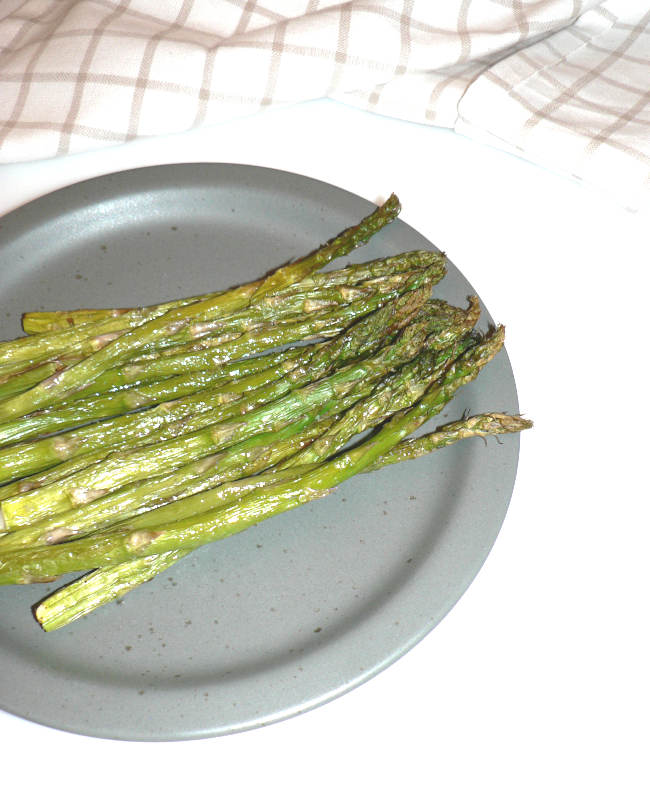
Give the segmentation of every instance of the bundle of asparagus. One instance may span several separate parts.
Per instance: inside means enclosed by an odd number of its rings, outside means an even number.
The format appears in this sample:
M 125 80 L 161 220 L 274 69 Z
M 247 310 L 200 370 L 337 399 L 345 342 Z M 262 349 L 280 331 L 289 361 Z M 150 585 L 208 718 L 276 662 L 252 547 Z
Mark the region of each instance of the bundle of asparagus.
M 502 326 L 482 335 L 475 329 L 480 310 L 474 297 L 465 309 L 432 298 L 432 288 L 445 276 L 445 255 L 419 250 L 323 273 L 318 270 L 366 242 L 399 213 L 399 202 L 394 194 L 373 213 L 315 251 L 254 282 L 228 290 L 142 308 L 29 313 L 22 318 L 26 337 L 0 343 L 0 584 L 47 583 L 73 570 L 91 572 L 54 592 L 36 607 L 35 616 L 45 630 L 60 628 L 152 578 L 196 548 L 239 531 L 270 516 L 318 498 L 353 475 L 417 457 L 466 438 L 516 432 L 532 425 L 520 416 L 491 413 L 465 418 L 417 439 L 408 436 L 445 407 L 459 387 L 473 380 L 504 344 Z M 365 438 L 348 448 L 350 438 L 367 432 Z

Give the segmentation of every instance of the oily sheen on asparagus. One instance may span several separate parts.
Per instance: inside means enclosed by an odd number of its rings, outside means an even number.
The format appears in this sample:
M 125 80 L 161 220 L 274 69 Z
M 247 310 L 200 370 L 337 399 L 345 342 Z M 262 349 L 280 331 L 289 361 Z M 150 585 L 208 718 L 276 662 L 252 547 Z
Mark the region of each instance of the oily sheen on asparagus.
M 329 263 L 360 247 L 399 215 L 400 202 L 393 194 L 383 205 L 314 251 L 250 283 L 150 306 L 25 313 L 22 337 L 0 343 L 0 585 L 61 581 L 62 585 L 33 609 L 35 618 L 46 632 L 63 627 L 144 584 L 198 548 L 320 497 L 358 473 L 372 472 L 423 456 L 468 438 L 512 434 L 531 427 L 531 422 L 515 414 L 477 413 L 414 438 L 412 433 L 441 412 L 461 386 L 472 382 L 504 345 L 504 328 L 498 325 L 484 334 L 476 329 L 481 309 L 473 296 L 464 304 L 451 304 L 435 296 L 435 288 L 447 271 L 444 253 L 415 250 L 323 271 Z M 64 582 L 68 572 L 87 572 L 73 582 Z

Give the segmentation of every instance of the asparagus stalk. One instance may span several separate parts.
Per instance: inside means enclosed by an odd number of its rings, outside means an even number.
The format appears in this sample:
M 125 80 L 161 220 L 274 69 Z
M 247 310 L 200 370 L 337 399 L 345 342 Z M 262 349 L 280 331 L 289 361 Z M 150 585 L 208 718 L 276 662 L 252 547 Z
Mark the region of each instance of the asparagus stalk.
M 61 462 L 54 466 L 42 471 L 0 486 L 0 501 L 15 497 L 71 476 L 75 473 L 99 462 L 118 450 L 115 445 L 91 451 Z M 3 533 L 5 528 L 4 518 L 0 509 L 0 537 Z M 148 438 L 144 437 L 137 445 L 146 444 Z
M 173 377 L 151 385 L 140 386 L 95 398 L 83 399 L 67 406 L 40 413 L 6 424 L 0 424 L 0 442 L 7 444 L 52 433 L 78 425 L 137 410 L 199 392 L 224 380 L 221 371 L 199 372 Z M 276 370 L 279 377 L 284 372 Z
M 0 584 L 28 583 L 48 580 L 61 574 L 122 563 L 131 559 L 166 552 L 180 548 L 193 548 L 234 534 L 271 516 L 323 496 L 333 487 L 371 466 L 376 460 L 440 411 L 460 387 L 475 378 L 483 367 L 502 347 L 504 335 L 503 328 L 498 328 L 476 347 L 469 350 L 449 368 L 442 380 L 431 387 L 414 407 L 395 415 L 374 435 L 348 451 L 299 475 L 295 480 L 277 483 L 250 493 L 238 502 L 210 512 L 192 516 L 188 505 L 186 518 L 161 530 L 133 529 L 126 524 L 113 530 L 92 534 L 76 541 L 73 549 L 67 543 L 23 550 L 8 554 L 0 559 Z
M 259 370 L 233 379 L 228 373 L 225 366 L 213 366 L 213 370 L 200 370 L 167 378 L 149 385 L 145 384 L 98 396 L 93 396 L 78 400 L 68 405 L 25 416 L 12 422 L 0 425 L 0 443 L 5 445 L 69 428 L 174 400 L 183 399 L 209 388 L 209 393 L 205 392 L 198 397 L 200 402 L 212 401 L 219 405 L 240 398 L 243 394 L 284 375 L 295 365 L 300 354 L 305 355 L 305 350 L 269 355 L 245 365 L 250 370 Z M 165 409 L 168 416 L 173 411 L 173 407 Z
M 223 484 L 241 475 L 249 475 L 277 464 L 276 470 L 312 463 L 327 458 L 343 447 L 352 436 L 376 425 L 399 410 L 413 405 L 443 369 L 475 341 L 470 337 L 440 353 L 428 349 L 374 386 L 366 380 L 367 392 L 355 389 L 354 395 L 329 403 L 327 413 L 344 412 L 331 425 L 316 423 L 310 431 L 298 426 L 304 446 L 298 446 L 294 439 L 297 429 L 289 427 L 289 445 L 273 444 L 273 435 L 257 436 L 211 458 L 207 473 L 204 462 L 196 462 L 166 476 L 131 485 L 81 507 L 19 529 L 0 540 L 0 554 L 33 545 L 43 545 L 78 537 L 111 525 L 141 511 L 137 521 L 139 527 L 158 528 L 183 517 L 185 513 L 185 499 L 190 497 L 193 512 L 210 510 L 222 502 Z M 256 452 L 252 463 L 246 459 L 252 450 Z M 151 577 L 150 564 L 142 577 Z M 144 512 L 152 500 L 155 510 Z M 135 586 L 137 578 L 133 574 L 130 585 Z M 259 456 L 259 446 L 267 446 L 262 451 L 263 456 Z M 161 500 L 174 500 L 159 505 Z M 130 525 L 135 526 L 135 519 L 130 519 Z
M 281 444 L 284 434 L 270 432 L 257 435 L 222 452 L 188 464 L 168 474 L 123 486 L 117 490 L 81 506 L 18 528 L 0 540 L 0 553 L 35 544 L 48 544 L 64 538 L 76 537 L 113 524 L 127 517 L 127 513 L 160 506 L 160 501 L 179 500 L 178 503 L 164 504 L 147 524 L 152 526 L 182 517 L 184 498 L 215 487 L 233 478 L 231 468 L 241 474 L 250 474 L 279 463 L 281 468 L 321 460 L 343 447 L 350 437 L 377 424 L 398 410 L 413 405 L 440 372 L 475 341 L 472 336 L 446 347 L 440 353 L 431 347 L 375 384 L 371 377 L 365 380 L 346 397 L 334 400 L 327 405 L 328 414 L 346 411 L 328 428 L 318 423 L 312 431 L 307 430 L 308 421 L 291 424 L 284 430 L 292 441 L 297 432 L 310 447 L 286 451 Z M 469 323 L 473 316 L 471 306 L 467 313 Z M 256 464 L 252 466 L 251 451 Z M 282 462 L 287 452 L 290 458 Z M 260 447 L 263 447 L 260 466 Z M 426 343 L 435 345 L 435 339 Z
M 135 308 L 123 308 L 79 309 L 70 310 L 40 311 L 31 311 L 23 313 L 22 320 L 22 327 L 25 334 L 33 335 L 65 330 L 122 316 Z M 175 302 L 170 308 L 175 306 L 185 305 L 199 299 L 197 297 Z
M 442 352 L 425 351 L 413 361 L 404 365 L 377 383 L 372 393 L 355 404 L 324 433 L 300 451 L 278 465 L 281 469 L 323 461 L 336 453 L 354 436 L 366 429 L 371 429 L 400 410 L 413 406 L 426 390 L 455 359 L 475 343 L 473 337 L 467 337 Z
M 148 581 L 186 556 L 193 550 L 187 549 L 177 549 L 171 551 L 134 560 L 95 570 L 51 594 L 34 608 L 35 617 L 45 631 L 53 631 L 85 616 L 99 607 L 112 601 L 120 599 L 130 591 Z M 245 478 L 220 487 L 224 502 L 242 497 L 252 491 L 275 483 L 279 480 L 288 480 L 296 477 L 305 467 Z
M 426 455 L 433 451 L 453 444 L 461 440 L 474 437 L 485 439 L 491 436 L 516 433 L 531 428 L 533 424 L 531 420 L 518 416 L 509 415 L 502 413 L 484 413 L 441 426 L 434 432 L 415 438 L 408 438 L 402 441 L 392 449 L 381 456 L 368 471 L 380 469 L 395 463 L 416 459 Z
M 390 291 L 371 292 L 367 297 L 334 308 L 324 313 L 317 312 L 302 320 L 276 326 L 272 324 L 245 333 L 233 340 L 211 347 L 210 355 L 206 356 L 200 349 L 184 353 L 162 353 L 161 357 L 123 368 L 126 376 L 132 380 L 136 375 L 139 380 L 157 379 L 184 371 L 204 369 L 207 362 L 208 367 L 257 353 L 292 342 L 311 340 L 335 335 L 358 319 L 372 312 L 393 300 L 401 294 L 419 288 L 426 282 L 430 287 L 439 280 L 443 272 L 437 267 L 416 272 L 400 280 L 399 285 Z
M 328 346 L 315 352 L 299 374 L 287 381 L 288 393 L 244 414 L 225 419 L 216 424 L 210 413 L 187 419 L 182 428 L 190 433 L 107 459 L 67 479 L 2 502 L 1 506 L 6 529 L 12 529 L 103 495 L 126 483 L 179 466 L 268 428 L 277 428 L 278 419 L 284 423 L 299 417 L 313 407 L 320 407 L 329 399 L 343 394 L 363 378 L 376 378 L 418 353 L 430 325 L 425 321 L 408 326 L 397 341 L 366 360 L 351 364 L 326 378 L 300 388 L 293 387 L 301 377 L 311 379 L 331 368 L 332 356 L 345 360 L 356 355 L 363 344 L 372 341 L 373 333 L 363 329 L 375 328 L 383 319 L 389 326 L 394 324 L 394 316 L 418 303 L 426 294 L 426 288 L 392 305 L 394 308 L 378 314 Z M 408 321 L 410 310 L 403 318 Z M 135 416 L 122 416 L 123 420 Z
M 448 366 L 478 341 L 471 333 L 480 315 L 479 299 L 472 298 L 466 311 L 460 312 L 445 331 L 431 333 L 426 339 L 423 351 L 411 361 L 406 363 L 379 381 L 371 393 L 356 403 L 323 434 L 308 446 L 279 465 L 281 468 L 320 461 L 331 456 L 343 447 L 351 437 L 367 429 L 374 427 L 399 410 L 413 406 L 426 390 L 444 371 Z
M 139 382 L 155 380 L 188 370 L 179 366 L 191 367 L 193 363 L 200 363 L 202 370 L 206 369 L 206 359 L 204 355 L 197 357 L 197 353 L 237 339 L 241 332 L 262 330 L 265 321 L 271 323 L 287 322 L 292 308 L 301 310 L 292 315 L 320 313 L 338 303 L 343 304 L 374 294 L 387 294 L 403 291 L 409 277 L 418 271 L 427 268 L 437 270 L 437 281 L 445 274 L 445 261 L 442 255 L 430 252 L 412 252 L 406 254 L 309 277 L 275 296 L 270 296 L 257 302 L 250 308 L 225 319 L 211 322 L 196 322 L 169 337 L 165 343 L 159 343 L 153 353 L 149 348 L 144 358 L 130 358 L 124 367 L 111 369 L 101 375 L 89 386 L 67 398 L 76 399 L 89 394 L 132 385 L 135 375 Z M 60 371 L 85 357 L 78 345 L 73 355 L 61 356 L 55 359 Z M 39 380 L 34 380 L 28 384 L 19 384 L 22 375 L 18 375 L 13 382 L 14 393 L 25 390 Z M 391 264 L 395 269 L 392 273 L 373 277 L 372 273 L 389 271 Z M 167 360 L 167 356 L 186 352 L 186 356 Z M 218 352 L 212 361 L 221 363 L 224 357 Z M 160 359 L 161 355 L 165 358 L 159 366 L 148 362 Z M 87 345 L 85 354 L 95 349 L 92 345 Z M 352 286 L 352 282 L 362 283 L 362 288 Z M 257 337 L 261 344 L 263 334 Z M 197 342 L 196 336 L 201 336 L 202 340 Z
M 0 399 L 7 398 L 23 391 L 32 386 L 56 372 L 59 368 L 59 364 L 55 362 L 46 362 L 27 368 L 26 370 L 14 375 L 7 375 L 0 380 Z
M 444 264 L 445 255 L 439 252 L 413 251 L 352 265 L 341 269 L 324 273 L 316 273 L 288 286 L 285 291 L 288 295 L 320 289 L 349 286 L 389 284 L 390 276 L 412 270 L 413 266 L 419 264 L 427 267 L 437 260 Z M 137 310 L 132 308 L 84 309 L 56 311 L 28 312 L 23 315 L 23 329 L 27 335 L 67 329 L 121 316 Z M 222 291 L 193 296 L 160 304 L 150 308 L 149 316 L 151 318 L 167 311 L 216 296 Z
M 44 631 L 50 632 L 63 627 L 83 617 L 103 605 L 122 598 L 127 592 L 150 580 L 188 554 L 189 550 L 178 549 L 169 552 L 119 564 L 108 569 L 99 569 L 78 579 L 73 583 L 55 592 L 39 603 L 34 609 L 34 615 Z
M 127 385 L 137 379 L 142 382 L 152 379 L 156 380 L 174 375 L 180 371 L 191 372 L 218 370 L 225 362 L 290 342 L 334 335 L 342 328 L 393 299 L 400 293 L 421 285 L 423 281 L 437 282 L 443 272 L 438 265 L 409 276 L 402 283 L 402 288 L 389 293 L 377 293 L 350 305 L 338 307 L 324 316 L 313 316 L 302 321 L 253 331 L 226 343 L 222 343 L 209 353 L 203 351 L 155 359 L 151 361 L 106 371 L 86 392 Z M 59 406 L 49 409 L 59 411 L 60 417 L 51 413 L 28 415 L 0 425 L 0 444 L 24 439 L 55 428 L 60 429 L 129 410 L 131 402 L 145 401 L 150 392 L 140 390 L 113 396 L 101 404 L 94 399 L 82 403 L 79 399 L 61 415 Z M 12 462 L 13 452 L 4 456 L 6 470 L 4 475 L 0 471 L 0 481 L 8 479 L 7 472 L 19 472 Z M 186 391 L 193 386 L 187 378 L 181 381 L 172 381 L 154 390 L 154 395 L 167 390 L 176 382 L 182 383 Z M 154 397 L 150 401 L 167 401 L 171 396 Z
M 140 440 L 157 432 L 167 425 L 173 431 L 167 435 L 193 431 L 213 423 L 216 419 L 211 415 L 206 419 L 191 419 L 220 406 L 223 412 L 224 396 L 231 395 L 222 389 L 190 395 L 143 412 L 128 413 L 108 422 L 83 426 L 71 433 L 44 438 L 34 443 L 22 443 L 0 450 L 0 481 L 6 481 L 33 473 L 75 456 L 108 446 L 123 446 L 133 442 L 134 437 Z M 371 352 L 379 346 L 384 337 L 408 319 L 427 296 L 431 286 L 429 271 L 424 271 L 409 279 L 409 286 L 426 284 L 411 294 L 407 293 L 390 301 L 382 308 L 369 314 L 349 328 L 347 333 L 330 343 L 315 349 L 307 347 L 297 356 L 303 360 L 298 371 L 288 378 L 282 392 L 277 387 L 263 391 L 261 397 L 248 397 L 251 402 L 258 405 L 295 387 L 300 377 L 303 382 L 314 379 L 331 368 L 333 363 L 348 360 L 360 351 Z M 354 312 L 356 316 L 375 305 L 375 299 L 370 297 L 365 307 Z M 162 440 L 167 436 L 163 433 L 158 433 Z
M 386 202 L 356 226 L 346 230 L 311 254 L 283 266 L 264 278 L 218 294 L 203 301 L 191 303 L 165 312 L 148 320 L 146 312 L 140 319 L 128 314 L 100 324 L 116 337 L 110 339 L 92 354 L 79 363 L 38 384 L 26 391 L 0 403 L 0 420 L 23 414 L 62 399 L 70 392 L 92 381 L 120 358 L 157 341 L 167 339 L 196 319 L 213 320 L 231 314 L 268 295 L 274 294 L 320 269 L 337 257 L 344 256 L 365 243 L 382 227 L 396 217 L 400 206 L 393 194 Z M 53 342 L 60 343 L 60 333 L 52 333 L 38 336 L 30 336 L 0 346 L 0 363 L 34 357 L 35 347 L 44 348 L 49 352 Z M 81 326 L 73 330 L 83 333 L 95 328 Z
M 182 517 L 185 498 L 218 488 L 228 482 L 264 471 L 289 456 L 302 449 L 331 426 L 334 414 L 351 401 L 356 401 L 364 392 L 362 385 L 358 393 L 325 406 L 321 411 L 315 410 L 277 432 L 270 431 L 255 435 L 229 448 L 182 466 L 174 472 L 127 485 L 104 497 L 88 502 L 77 509 L 65 511 L 8 533 L 0 539 L 0 554 L 38 545 L 49 545 L 104 529 L 137 515 L 150 514 L 149 522 Z
M 177 549 L 171 551 L 132 560 L 112 566 L 97 569 L 70 584 L 58 589 L 35 607 L 34 615 L 45 631 L 53 631 L 78 620 L 101 606 L 117 599 L 166 570 L 192 551 L 188 549 Z M 407 438 L 381 456 L 363 472 L 372 472 L 398 462 L 415 459 L 464 439 L 478 437 L 498 436 L 502 434 L 519 432 L 532 426 L 532 422 L 524 418 L 497 413 L 486 413 L 452 423 L 441 427 L 434 432 L 418 438 Z M 291 478 L 291 473 L 305 472 L 304 465 L 257 476 L 222 486 L 222 505 L 233 497 L 238 498 L 254 489 Z
M 268 373 L 272 378 L 281 371 L 285 373 L 293 368 L 295 359 L 305 350 L 301 346 L 282 351 L 223 365 L 221 369 L 223 373 L 223 388 L 230 387 L 233 383 L 242 391 L 251 391 L 268 380 L 260 378 L 260 372 Z M 52 467 L 0 486 L 0 501 L 46 485 L 71 475 L 81 469 L 97 462 L 123 446 L 123 441 L 115 444 L 89 451 L 60 462 Z M 140 435 L 142 439 L 128 442 L 131 448 L 148 443 L 148 437 Z M 235 391 L 235 385 L 230 390 Z
M 212 324 L 196 323 L 189 327 L 189 334 L 211 330 L 209 347 L 213 347 L 223 342 L 228 335 L 235 339 L 234 331 L 248 331 L 261 327 L 263 322 L 286 322 L 290 315 L 307 314 L 367 296 L 369 291 L 385 293 L 401 289 L 404 278 L 420 269 L 437 266 L 443 276 L 445 267 L 445 256 L 436 252 L 414 251 L 311 276 L 295 283 L 277 295 L 264 298 L 248 309 Z M 80 361 L 84 355 L 76 344 L 76 352 L 58 356 L 50 361 L 54 366 L 48 367 L 48 362 L 41 361 L 37 369 L 32 369 L 33 361 L 23 362 L 13 374 L 0 377 L 0 400 L 26 390 L 55 372 Z M 69 398 L 79 398 L 88 392 L 105 391 L 113 387 L 102 374 L 90 387 Z M 202 296 L 164 304 L 170 308 L 206 298 Z M 133 310 L 125 309 L 106 310 L 106 318 L 119 316 Z M 182 331 L 168 340 L 178 342 L 183 338 Z M 130 369 L 137 368 L 137 358 L 130 361 Z M 159 376 L 148 374 L 146 380 L 158 380 Z M 120 387 L 132 385 L 128 380 L 119 382 Z M 92 314 L 95 310 L 81 310 L 81 314 Z M 86 354 L 94 349 L 91 345 L 87 345 Z M 152 353 L 148 351 L 147 360 L 151 359 Z M 154 355 L 166 351 L 160 348 Z M 124 373 L 128 379 L 129 366 Z M 177 348 L 179 344 L 172 344 L 171 348 Z
M 196 372 L 220 372 L 224 380 L 235 380 L 267 368 L 268 366 L 290 361 L 302 351 L 300 347 L 289 348 L 281 351 L 266 352 L 263 356 L 248 356 L 230 361 L 224 361 L 219 351 L 213 354 L 212 349 L 222 343 L 209 338 L 201 341 L 173 348 L 179 351 L 169 356 L 168 350 L 161 352 L 155 351 L 142 356 L 126 365 L 112 369 L 101 375 L 93 384 L 72 396 L 66 401 L 77 401 L 100 395 L 135 389 L 143 385 L 167 381 L 171 378 Z M 163 360 L 164 372 L 155 370 L 151 363 Z M 41 412 L 61 409 L 66 405 L 58 404 Z M 22 417 L 26 420 L 36 414 L 30 414 Z M 185 352 L 186 347 L 192 347 L 191 351 Z

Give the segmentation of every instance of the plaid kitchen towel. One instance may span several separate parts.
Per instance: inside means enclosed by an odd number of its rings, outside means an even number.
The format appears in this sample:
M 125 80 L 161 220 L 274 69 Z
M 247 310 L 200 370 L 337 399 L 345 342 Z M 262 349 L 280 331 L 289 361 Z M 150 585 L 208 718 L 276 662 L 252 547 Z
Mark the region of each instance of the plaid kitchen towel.
M 612 191 L 633 207 L 647 198 L 650 156 L 649 125 L 650 17 L 640 0 L 461 0 L 353 0 L 341 3 L 329 0 L 2 0 L 0 7 L 0 163 L 34 160 L 122 143 L 140 137 L 186 130 L 264 109 L 326 96 L 373 111 L 417 122 L 453 128 Z

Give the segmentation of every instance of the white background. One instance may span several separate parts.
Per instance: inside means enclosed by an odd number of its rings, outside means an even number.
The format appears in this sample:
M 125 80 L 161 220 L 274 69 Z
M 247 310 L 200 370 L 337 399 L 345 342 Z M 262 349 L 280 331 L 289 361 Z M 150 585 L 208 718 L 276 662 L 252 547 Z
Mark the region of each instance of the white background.
M 214 783 L 231 787 L 250 784 L 319 785 L 535 785 L 650 785 L 648 754 L 650 695 L 648 629 L 649 574 L 647 326 L 650 210 L 633 215 L 604 195 L 521 160 L 447 132 L 371 115 L 324 100 L 260 115 L 194 132 L 56 160 L 0 167 L 0 215 L 56 188 L 104 173 L 153 164 L 195 161 L 234 162 L 274 167 L 317 178 L 377 202 L 395 190 L 404 205 L 401 217 L 446 252 L 482 296 L 493 317 L 507 326 L 507 349 L 514 369 L 522 412 L 535 420 L 535 429 L 522 435 L 518 479 L 502 532 L 481 573 L 445 620 L 411 652 L 362 687 L 307 714 L 265 728 L 222 738 L 176 743 L 129 743 L 92 739 L 48 729 L 0 712 L 3 772 L 19 767 L 22 783 L 56 787 L 82 779 L 94 785 Z

